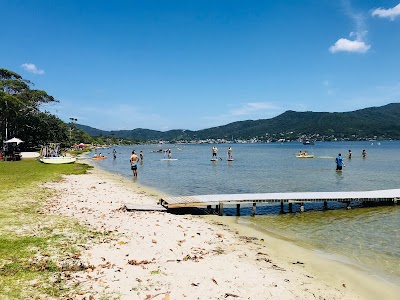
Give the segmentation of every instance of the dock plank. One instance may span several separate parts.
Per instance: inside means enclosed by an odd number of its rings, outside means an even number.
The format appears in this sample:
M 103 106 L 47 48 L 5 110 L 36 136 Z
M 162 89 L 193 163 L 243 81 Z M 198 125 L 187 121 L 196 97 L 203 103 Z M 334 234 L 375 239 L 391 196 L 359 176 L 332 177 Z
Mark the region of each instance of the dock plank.
M 194 207 L 212 205 L 218 205 L 219 203 L 232 204 L 257 203 L 262 203 L 271 204 L 279 202 L 288 203 L 326 202 L 369 201 L 395 201 L 400 198 L 400 189 L 392 189 L 388 190 L 363 191 L 341 192 L 311 192 L 289 193 L 258 193 L 236 194 L 223 194 L 168 197 L 162 198 L 161 201 L 163 205 L 169 208 L 190 207 Z

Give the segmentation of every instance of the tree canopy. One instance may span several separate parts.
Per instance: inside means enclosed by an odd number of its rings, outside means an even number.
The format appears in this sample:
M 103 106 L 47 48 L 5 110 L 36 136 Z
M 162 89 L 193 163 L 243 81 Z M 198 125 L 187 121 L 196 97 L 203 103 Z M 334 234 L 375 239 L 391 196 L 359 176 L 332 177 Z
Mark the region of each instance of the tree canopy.
M 49 95 L 43 90 L 32 89 L 34 84 L 20 75 L 12 71 L 6 69 L 0 68 L 0 127 L 1 143 L 6 140 L 13 137 L 18 137 L 25 141 L 26 143 L 36 145 L 52 142 L 64 142 L 68 140 L 67 129 L 67 125 L 57 117 L 47 112 L 40 111 L 41 106 L 46 103 L 54 103 L 59 102 L 53 96 Z

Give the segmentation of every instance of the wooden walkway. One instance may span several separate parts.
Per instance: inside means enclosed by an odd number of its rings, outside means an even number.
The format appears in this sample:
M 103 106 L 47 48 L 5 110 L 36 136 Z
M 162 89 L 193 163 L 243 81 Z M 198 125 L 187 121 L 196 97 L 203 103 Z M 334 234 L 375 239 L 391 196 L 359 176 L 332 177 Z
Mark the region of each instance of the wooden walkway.
M 388 190 L 364 191 L 342 192 L 313 192 L 291 193 L 264 193 L 242 194 L 226 194 L 204 195 L 191 196 L 171 197 L 161 198 L 161 204 L 167 208 L 200 207 L 210 207 L 214 205 L 221 216 L 224 205 L 236 205 L 238 211 L 236 215 L 240 215 L 240 204 L 252 204 L 253 208 L 253 216 L 255 213 L 255 208 L 257 204 L 265 205 L 276 204 L 280 203 L 283 211 L 283 204 L 288 202 L 290 211 L 293 203 L 300 203 L 302 212 L 304 209 L 304 203 L 317 202 L 323 202 L 325 207 L 330 202 L 342 202 L 347 203 L 349 208 L 351 202 L 386 202 L 391 201 L 396 204 L 400 197 L 400 189 L 392 189 Z

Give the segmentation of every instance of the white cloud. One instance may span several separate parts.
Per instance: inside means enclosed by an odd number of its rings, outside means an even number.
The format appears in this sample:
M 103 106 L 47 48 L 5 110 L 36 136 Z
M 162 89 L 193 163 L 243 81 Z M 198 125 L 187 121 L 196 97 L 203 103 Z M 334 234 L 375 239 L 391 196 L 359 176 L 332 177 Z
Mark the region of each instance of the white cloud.
M 351 40 L 344 38 L 340 38 L 334 45 L 329 48 L 330 53 L 342 52 L 346 52 L 363 53 L 367 52 L 370 48 L 371 46 L 366 44 L 364 41 L 360 40 Z
M 204 116 L 203 119 L 208 124 L 201 128 L 206 128 L 216 126 L 224 125 L 229 123 L 238 121 L 249 120 L 266 119 L 271 118 L 283 112 L 284 110 L 283 108 L 268 102 L 248 102 L 235 107 L 230 109 L 227 113 L 217 115 L 209 116 Z
M 379 8 L 376 9 L 372 11 L 372 16 L 377 16 L 383 18 L 389 18 L 390 20 L 394 20 L 395 18 L 400 16 L 400 2 L 399 4 L 392 8 L 387 9 Z
M 22 64 L 21 66 L 25 71 L 35 74 L 39 75 L 43 75 L 45 73 L 44 70 L 41 70 L 37 68 L 35 64 L 27 63 Z
M 240 107 L 233 109 L 230 111 L 230 115 L 234 116 L 243 115 L 250 115 L 256 112 L 260 112 L 262 110 L 268 110 L 277 108 L 273 105 L 269 103 L 261 102 L 249 102 L 251 103 L 246 103 L 244 104 Z
M 342 5 L 344 9 L 345 14 L 355 23 L 356 31 L 350 33 L 350 37 L 356 37 L 352 40 L 345 38 L 341 38 L 335 42 L 335 44 L 328 48 L 331 53 L 341 52 L 364 53 L 368 51 L 372 47 L 364 42 L 367 35 L 365 20 L 365 16 L 361 13 L 355 12 L 351 6 L 351 2 L 347 0 L 343 0 Z

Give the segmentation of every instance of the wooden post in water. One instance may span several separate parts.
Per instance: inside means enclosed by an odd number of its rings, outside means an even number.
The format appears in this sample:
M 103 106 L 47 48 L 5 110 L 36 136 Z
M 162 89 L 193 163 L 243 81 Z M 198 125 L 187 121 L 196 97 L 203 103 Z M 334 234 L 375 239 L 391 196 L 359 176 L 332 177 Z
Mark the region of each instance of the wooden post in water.
M 256 212 L 256 202 L 254 202 L 252 208 L 252 217 L 254 217 Z
M 216 213 L 220 214 L 219 213 L 219 204 L 218 206 L 217 204 L 215 209 Z
M 223 202 L 220 202 L 219 207 L 219 216 L 222 216 L 223 214 L 223 206 L 224 206 Z
M 326 210 L 328 209 L 328 205 L 327 201 L 324 201 L 323 205 L 323 209 Z
M 292 205 L 293 207 L 293 203 L 289 203 L 289 212 L 292 213 L 293 212 Z
M 350 202 L 351 201 L 346 201 L 346 202 L 347 207 L 346 205 L 347 209 L 351 209 Z
M 240 216 L 240 204 L 236 204 L 236 216 Z
M 303 201 L 300 205 L 300 211 L 303 212 L 304 212 L 305 208 L 304 210 L 304 205 Z
M 284 213 L 284 204 L 282 200 L 280 203 L 280 213 Z

